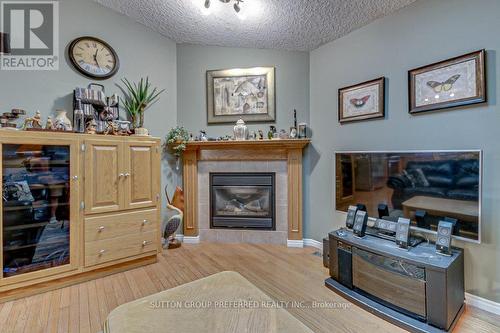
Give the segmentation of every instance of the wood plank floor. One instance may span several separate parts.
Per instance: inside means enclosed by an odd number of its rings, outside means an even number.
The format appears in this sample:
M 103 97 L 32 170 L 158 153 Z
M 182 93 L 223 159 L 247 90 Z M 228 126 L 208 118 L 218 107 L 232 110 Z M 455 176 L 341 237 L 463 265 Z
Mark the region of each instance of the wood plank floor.
M 90 332 L 95 333 L 101 330 L 108 313 L 118 305 L 222 271 L 229 270 L 236 271 L 277 301 L 292 301 L 310 304 L 314 301 L 349 305 L 346 301 L 326 288 L 323 283 L 328 271 L 323 268 L 321 258 L 314 255 L 315 248 L 289 249 L 283 246 L 203 243 L 195 245 L 184 245 L 179 249 L 166 251 L 160 256 L 158 263 L 61 289 L 6 303 L 0 304 L 0 332 L 24 332 L 28 333 L 41 332 Z M 402 330 L 351 304 L 348 308 L 289 308 L 289 312 L 316 332 L 403 332 Z M 500 318 L 469 306 L 453 332 L 472 332 L 477 333 L 500 332 Z

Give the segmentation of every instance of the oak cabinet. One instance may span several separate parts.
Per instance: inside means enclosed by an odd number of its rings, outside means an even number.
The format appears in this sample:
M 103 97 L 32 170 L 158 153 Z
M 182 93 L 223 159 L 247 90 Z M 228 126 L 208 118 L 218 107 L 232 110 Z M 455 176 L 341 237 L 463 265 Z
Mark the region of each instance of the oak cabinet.
M 160 157 L 158 143 L 154 141 L 120 142 L 110 140 L 90 138 L 85 141 L 85 212 L 87 214 L 114 212 L 126 209 L 135 209 L 155 206 L 160 197 L 158 188 L 159 180 Z
M 161 247 L 160 222 L 160 140 L 152 137 L 129 137 L 105 136 L 65 133 L 14 131 L 0 130 L 0 179 L 2 183 L 3 199 L 0 204 L 0 302 L 52 289 L 154 262 Z

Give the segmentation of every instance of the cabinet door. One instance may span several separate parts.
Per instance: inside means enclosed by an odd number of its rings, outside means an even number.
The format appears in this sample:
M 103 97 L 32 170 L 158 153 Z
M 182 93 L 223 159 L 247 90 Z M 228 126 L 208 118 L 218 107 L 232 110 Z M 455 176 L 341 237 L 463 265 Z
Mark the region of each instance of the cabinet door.
M 85 141 L 85 214 L 119 211 L 123 205 L 123 185 L 122 183 L 125 179 L 121 164 L 122 150 L 122 144 L 111 140 L 95 139 L 89 139 Z
M 78 252 L 76 248 L 78 241 L 78 173 L 79 169 L 78 148 L 78 141 L 73 139 L 49 139 L 45 136 L 38 137 L 35 133 L 22 136 L 15 134 L 4 134 L 0 140 L 1 151 L 0 158 L 0 175 L 3 191 L 3 198 L 0 202 L 1 221 L 0 226 L 0 262 L 1 268 L 0 285 L 6 285 L 34 279 L 75 269 L 78 264 Z
M 125 145 L 124 163 L 125 167 L 125 208 L 131 209 L 156 206 L 159 193 L 159 182 L 160 166 L 159 149 L 158 144 L 154 142 L 130 142 Z

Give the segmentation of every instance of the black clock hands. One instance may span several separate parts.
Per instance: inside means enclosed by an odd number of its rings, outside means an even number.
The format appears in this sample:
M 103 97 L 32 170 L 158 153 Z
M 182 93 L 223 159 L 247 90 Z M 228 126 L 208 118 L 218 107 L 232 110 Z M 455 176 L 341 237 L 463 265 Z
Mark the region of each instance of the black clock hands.
M 98 68 L 101 68 L 98 62 L 97 58 L 98 52 L 100 50 L 96 49 L 96 51 L 94 55 L 93 56 L 95 62 Z

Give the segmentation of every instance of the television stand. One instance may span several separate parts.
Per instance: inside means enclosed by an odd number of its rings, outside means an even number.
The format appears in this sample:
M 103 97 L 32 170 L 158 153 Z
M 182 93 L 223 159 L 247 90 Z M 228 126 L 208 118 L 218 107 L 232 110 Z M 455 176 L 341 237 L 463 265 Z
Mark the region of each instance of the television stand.
M 329 235 L 329 267 L 331 277 L 324 282 L 326 286 L 364 309 L 394 324 L 412 332 L 446 332 L 453 328 L 464 309 L 464 277 L 463 250 L 453 248 L 451 257 L 436 254 L 434 244 L 421 243 L 407 250 L 399 248 L 394 241 L 380 238 L 370 235 L 360 238 L 354 236 L 352 231 L 343 229 L 342 232 L 333 231 Z

